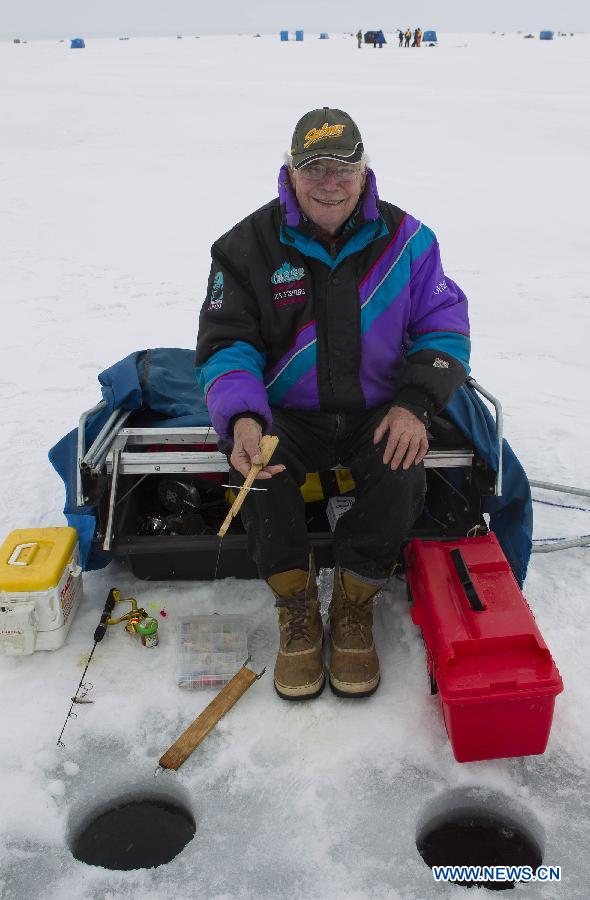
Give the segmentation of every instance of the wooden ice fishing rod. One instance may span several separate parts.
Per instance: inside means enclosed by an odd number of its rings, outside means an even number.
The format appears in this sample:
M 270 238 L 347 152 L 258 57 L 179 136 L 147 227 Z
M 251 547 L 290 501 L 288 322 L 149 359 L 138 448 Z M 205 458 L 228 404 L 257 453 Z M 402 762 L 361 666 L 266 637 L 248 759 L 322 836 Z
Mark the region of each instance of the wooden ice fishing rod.
M 278 436 L 263 436 L 260 440 L 260 447 L 262 459 L 262 463 L 258 464 L 252 464 L 249 472 L 242 486 L 236 486 L 237 495 L 228 512 L 217 534 L 220 539 L 213 576 L 213 580 L 216 580 L 220 561 L 223 539 L 233 519 L 239 511 L 245 499 L 247 494 L 252 488 L 253 483 L 257 475 L 268 463 L 278 444 Z
M 229 711 L 251 685 L 263 675 L 266 669 L 257 674 L 247 667 L 250 656 L 242 667 L 222 689 L 212 701 L 161 757 L 154 774 L 155 778 L 163 769 L 170 769 L 177 770 L 200 744 L 215 726 L 225 713 Z
M 260 443 L 261 455 L 263 460 L 261 464 L 253 464 L 242 486 L 238 488 L 238 493 L 228 512 L 228 513 L 217 534 L 222 538 L 226 533 L 233 519 L 239 511 L 242 505 L 258 474 L 269 462 L 278 444 L 278 437 L 273 435 L 262 436 Z

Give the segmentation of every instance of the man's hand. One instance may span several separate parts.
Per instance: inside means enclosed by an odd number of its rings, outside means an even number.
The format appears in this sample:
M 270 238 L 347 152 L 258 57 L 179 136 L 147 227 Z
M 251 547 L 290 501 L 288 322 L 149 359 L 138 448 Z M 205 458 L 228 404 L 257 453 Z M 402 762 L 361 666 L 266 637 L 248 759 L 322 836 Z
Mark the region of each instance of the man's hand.
M 392 470 L 396 470 L 403 461 L 402 469 L 406 470 L 422 461 L 428 450 L 428 443 L 425 426 L 418 418 L 405 408 L 393 406 L 383 419 L 374 432 L 374 444 L 379 443 L 389 430 L 389 435 L 385 449 L 383 459 L 385 465 L 390 464 Z
M 230 459 L 231 465 L 245 477 L 249 474 L 252 464 L 262 464 L 262 458 L 260 446 L 260 439 L 262 435 L 262 428 L 256 420 L 247 417 L 243 417 L 236 420 L 234 427 L 234 447 Z M 285 466 L 281 464 L 265 466 L 257 475 L 256 479 L 267 479 L 285 470 Z

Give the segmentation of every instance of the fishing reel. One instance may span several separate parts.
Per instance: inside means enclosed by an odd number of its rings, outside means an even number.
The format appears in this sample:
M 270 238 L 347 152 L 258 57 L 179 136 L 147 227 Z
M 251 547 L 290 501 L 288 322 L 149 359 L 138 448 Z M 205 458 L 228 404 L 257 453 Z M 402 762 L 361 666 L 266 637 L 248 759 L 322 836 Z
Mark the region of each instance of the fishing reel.
M 212 492 L 210 486 L 205 485 L 200 491 L 194 483 L 188 480 L 165 478 L 157 483 L 157 507 L 154 501 L 151 510 L 138 521 L 138 535 L 145 537 L 168 536 L 194 536 L 212 532 L 207 523 L 211 515 L 215 516 L 214 510 L 224 505 L 224 498 L 220 496 L 211 496 Z
M 111 594 L 116 603 L 131 603 L 131 610 L 121 616 L 115 617 L 110 617 L 106 619 L 106 625 L 114 625 L 126 621 L 125 630 L 130 634 L 136 634 L 140 635 L 143 646 L 154 647 L 158 645 L 158 621 L 149 615 L 144 608 L 139 608 L 136 598 L 131 597 L 127 598 L 123 598 L 119 590 L 113 587 Z
M 184 514 L 198 510 L 202 505 L 201 497 L 197 488 L 193 483 L 187 481 L 168 479 L 164 479 L 159 482 L 157 490 L 159 499 L 166 510 L 179 516 Z
M 125 629 L 128 633 L 133 634 L 137 633 L 137 627 L 142 620 L 148 618 L 148 614 L 145 609 L 139 607 L 136 599 L 132 597 L 127 598 L 123 598 L 119 590 L 113 587 L 112 596 L 116 603 L 131 603 L 131 610 L 123 615 L 116 617 L 109 617 L 106 621 L 106 625 L 114 625 L 126 621 Z

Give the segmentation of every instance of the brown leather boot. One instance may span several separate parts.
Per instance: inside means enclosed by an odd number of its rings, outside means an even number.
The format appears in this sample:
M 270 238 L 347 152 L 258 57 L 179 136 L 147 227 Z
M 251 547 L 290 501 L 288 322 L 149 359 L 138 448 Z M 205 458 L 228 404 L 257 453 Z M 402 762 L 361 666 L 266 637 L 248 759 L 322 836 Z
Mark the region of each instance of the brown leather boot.
M 310 560 L 309 571 L 294 569 L 271 576 L 266 580 L 276 598 L 276 605 L 279 610 L 280 645 L 274 672 L 274 682 L 277 693 L 284 699 L 309 699 L 319 696 L 324 687 L 325 679 L 322 654 L 323 628 L 318 599 L 314 561 Z
M 374 643 L 372 631 L 373 617 L 373 598 L 380 588 L 357 578 L 351 573 L 336 566 L 332 599 L 329 610 L 331 635 L 330 639 L 331 653 L 329 669 L 330 686 L 338 696 L 359 698 L 369 696 L 377 689 L 380 679 L 379 662 Z

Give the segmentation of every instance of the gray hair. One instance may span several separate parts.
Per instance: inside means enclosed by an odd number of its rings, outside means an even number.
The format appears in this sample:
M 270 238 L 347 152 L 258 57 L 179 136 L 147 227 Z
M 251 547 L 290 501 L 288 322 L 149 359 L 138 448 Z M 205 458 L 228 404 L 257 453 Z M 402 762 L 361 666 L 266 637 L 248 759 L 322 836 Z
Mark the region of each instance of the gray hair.
M 369 161 L 369 156 L 364 152 L 359 162 L 361 166 L 361 171 L 365 171 L 368 167 Z M 293 169 L 293 159 L 291 154 L 285 151 L 284 158 L 284 163 L 290 168 L 288 169 Z

